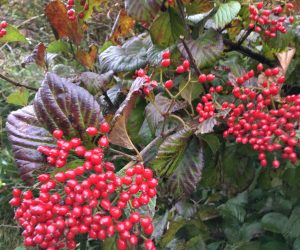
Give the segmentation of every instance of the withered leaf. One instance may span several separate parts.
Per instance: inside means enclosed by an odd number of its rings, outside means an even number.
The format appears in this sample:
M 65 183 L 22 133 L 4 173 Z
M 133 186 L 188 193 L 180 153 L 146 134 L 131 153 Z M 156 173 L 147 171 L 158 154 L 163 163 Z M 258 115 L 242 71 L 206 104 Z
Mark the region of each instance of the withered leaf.
M 97 53 L 98 49 L 96 45 L 91 45 L 89 49 L 89 52 L 86 52 L 82 50 L 78 50 L 77 54 L 76 52 L 76 57 L 81 64 L 85 66 L 89 69 L 93 69 L 94 67 L 95 62 L 97 57 Z
M 21 64 L 22 67 L 24 67 L 29 64 L 35 63 L 39 66 L 45 69 L 46 67 L 45 58 L 46 52 L 46 48 L 44 44 L 42 43 L 38 43 L 40 44 L 36 45 L 31 55 L 27 56 L 23 61 Z

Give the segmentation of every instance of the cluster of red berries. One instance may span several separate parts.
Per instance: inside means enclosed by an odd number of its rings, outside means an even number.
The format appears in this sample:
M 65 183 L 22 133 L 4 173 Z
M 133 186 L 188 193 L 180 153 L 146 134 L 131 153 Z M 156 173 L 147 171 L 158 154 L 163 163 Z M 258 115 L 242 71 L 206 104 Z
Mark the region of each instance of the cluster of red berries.
M 151 198 L 156 197 L 156 187 L 159 183 L 153 176 L 152 170 L 146 168 L 141 164 L 137 164 L 131 168 L 127 169 L 124 177 L 120 177 L 116 174 L 114 165 L 110 162 L 104 162 L 104 149 L 100 147 L 88 150 L 84 146 L 79 145 L 77 138 L 75 142 L 74 155 L 80 156 L 85 160 L 82 165 L 57 174 L 42 174 L 37 177 L 38 183 L 38 190 L 28 190 L 23 192 L 19 189 L 13 189 L 13 197 L 9 203 L 16 208 L 15 217 L 23 229 L 24 244 L 27 248 L 37 246 L 41 249 L 53 250 L 60 249 L 76 249 L 75 236 L 83 234 L 88 235 L 89 239 L 102 240 L 116 235 L 117 239 L 117 249 L 122 250 L 136 246 L 142 242 L 141 234 L 145 238 L 153 233 L 154 228 L 150 216 L 140 214 L 135 210 L 150 203 Z M 144 242 L 146 250 L 156 250 L 154 243 L 149 239 Z M 62 131 L 56 130 L 53 135 L 56 138 L 60 138 L 57 143 L 59 148 L 61 139 L 63 135 Z M 97 131 L 93 128 L 88 128 L 87 133 L 94 136 Z M 109 128 L 106 124 L 102 124 L 100 130 L 108 132 Z
M 72 21 L 76 20 L 76 12 L 74 8 L 75 2 L 75 0 L 68 0 L 66 5 L 68 10 L 67 14 L 68 14 L 69 19 Z M 80 4 L 83 8 L 83 10 L 77 14 L 80 19 L 84 18 L 84 14 L 88 9 L 89 11 L 89 5 L 88 1 L 84 0 L 80 0 Z
M 7 33 L 6 29 L 8 25 L 6 21 L 2 21 L 0 24 L 0 38 L 4 37 Z
M 149 95 L 150 92 L 158 86 L 158 84 L 156 80 L 152 80 L 147 74 L 145 70 L 143 69 L 139 69 L 139 70 L 135 72 L 134 78 L 139 77 L 144 78 L 144 82 L 142 90 L 144 94 L 145 95 Z
M 57 143 L 57 147 L 53 148 L 50 148 L 46 146 L 39 146 L 38 149 L 39 152 L 47 156 L 47 162 L 51 165 L 56 167 L 61 168 L 65 166 L 70 153 L 70 151 L 74 150 L 77 156 L 81 157 L 87 154 L 85 147 L 81 145 L 82 143 L 81 138 L 72 138 L 70 141 L 62 140 L 63 134 L 62 130 L 55 130 L 53 133 L 53 137 L 58 140 Z M 108 123 L 103 123 L 100 127 L 100 131 L 94 127 L 89 127 L 86 131 L 87 134 L 92 137 L 99 135 L 99 131 L 103 134 L 108 133 L 110 129 Z M 106 148 L 109 146 L 109 142 L 107 136 L 103 135 L 98 142 L 99 146 Z M 96 164 L 97 162 L 101 162 L 103 158 L 102 149 L 97 156 L 95 153 L 91 159 L 91 162 Z
M 275 38 L 277 35 L 277 31 L 283 33 L 287 32 L 286 28 L 284 24 L 288 19 L 289 23 L 294 23 L 294 17 L 292 16 L 287 17 L 286 15 L 281 15 L 284 10 L 280 5 L 276 6 L 271 9 L 264 8 L 264 2 L 259 2 L 249 6 L 250 15 L 251 23 L 249 24 L 249 28 L 254 30 L 258 33 L 264 32 L 265 35 L 271 38 Z M 287 3 L 285 7 L 289 10 L 292 10 L 294 7 L 292 3 Z
M 266 69 L 265 71 L 263 65 L 259 64 L 256 69 L 260 72 L 263 72 L 265 79 L 260 86 L 256 86 L 256 88 L 248 87 L 244 84 L 247 80 L 255 76 L 254 70 L 251 70 L 242 77 L 237 78 L 238 86 L 233 87 L 232 93 L 236 100 L 232 103 L 224 101 L 221 106 L 221 111 L 229 110 L 228 116 L 223 117 L 229 127 L 224 133 L 225 138 L 232 134 L 235 138 L 237 143 L 250 144 L 254 150 L 259 152 L 259 159 L 262 167 L 268 166 L 267 154 L 268 152 L 274 155 L 274 159 L 272 163 L 274 168 L 278 168 L 280 165 L 278 158 L 287 159 L 294 163 L 298 160 L 297 153 L 297 147 L 299 147 L 299 142 L 296 131 L 300 124 L 300 95 L 292 95 L 278 101 L 281 86 L 285 81 L 285 77 L 280 74 L 280 68 Z M 202 103 L 198 103 L 197 110 L 200 116 L 199 121 L 201 123 L 207 119 L 216 115 L 218 111 L 213 102 L 214 95 L 208 94 L 202 97 Z M 223 89 L 219 86 L 211 89 L 211 93 L 218 92 L 216 89 L 219 88 L 219 93 Z
M 202 100 L 203 104 L 201 103 L 198 104 L 196 110 L 199 115 L 199 123 L 201 123 L 210 118 L 215 116 L 216 107 L 215 106 L 212 100 L 213 98 L 212 94 L 208 93 L 202 97 Z
M 162 55 L 162 59 L 163 59 L 161 63 L 161 66 L 166 68 L 170 66 L 171 62 L 170 58 L 171 54 L 172 53 L 168 50 L 164 51 Z

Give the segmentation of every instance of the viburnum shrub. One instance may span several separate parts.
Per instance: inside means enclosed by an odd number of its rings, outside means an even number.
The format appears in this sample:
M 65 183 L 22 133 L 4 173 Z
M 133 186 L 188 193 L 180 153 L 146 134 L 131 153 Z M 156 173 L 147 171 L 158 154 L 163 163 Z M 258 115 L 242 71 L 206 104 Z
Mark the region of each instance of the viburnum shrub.
M 123 249 L 236 249 L 244 246 L 267 249 L 280 239 L 286 240 L 289 248 L 295 248 L 299 240 L 298 229 L 286 229 L 287 225 L 292 225 L 299 212 L 295 205 L 299 203 L 297 182 L 300 147 L 300 96 L 297 70 L 300 64 L 299 4 L 295 1 L 231 1 L 154 0 L 148 1 L 126 0 L 121 5 L 110 1 L 52 0 L 45 6 L 45 14 L 54 32 L 55 40 L 48 44 L 38 43 L 22 65 L 34 62 L 46 72 L 43 83 L 34 86 L 22 84 L 1 73 L 0 78 L 23 89 L 6 99 L 13 104 L 20 105 L 20 99 L 28 101 L 28 105 L 11 113 L 7 118 L 6 129 L 18 170 L 28 187 L 15 188 L 10 203 L 15 209 L 15 218 L 22 229 L 25 246 L 48 250 L 84 248 Z M 10 25 L 10 35 L 1 42 L 29 41 Z M 111 31 L 104 33 L 109 25 L 98 26 L 104 15 L 116 19 Z M 283 223 L 282 237 L 278 237 L 277 216 Z M 60 72 L 63 62 L 69 65 L 72 73 Z M 52 53 L 60 55 L 59 65 L 53 60 Z M 2 22 L 0 33 L 5 33 L 7 22 Z M 25 91 L 32 91 L 35 95 L 30 95 Z M 277 225 L 270 226 L 275 220 Z
M 52 135 L 57 141 L 56 148 L 50 148 L 46 146 L 39 146 L 38 151 L 45 155 L 49 164 L 57 168 L 54 172 L 37 175 L 37 182 L 32 189 L 22 191 L 18 189 L 13 189 L 13 197 L 10 203 L 15 208 L 15 218 L 24 230 L 22 234 L 24 238 L 24 246 L 29 247 L 37 246 L 42 249 L 76 249 L 75 236 L 87 234 L 90 239 L 104 240 L 117 235 L 117 249 L 122 250 L 137 245 L 141 240 L 145 241 L 145 248 L 149 250 L 156 249 L 153 242 L 146 238 L 152 234 L 154 229 L 151 217 L 144 214 L 140 214 L 138 209 L 149 204 L 150 200 L 156 196 L 156 187 L 159 183 L 153 176 L 152 170 L 144 167 L 142 163 L 138 163 L 132 167 L 128 168 L 124 176 L 118 176 L 112 162 L 104 162 L 105 150 L 109 146 L 108 140 L 104 134 L 98 141 L 98 147 L 88 149 L 84 146 L 79 138 L 73 138 L 69 141 L 63 139 L 63 131 L 55 130 Z M 94 127 L 87 128 L 86 133 L 93 138 L 101 133 L 106 134 L 110 129 L 108 123 L 102 123 L 99 130 Z M 61 171 L 59 170 L 67 164 L 70 157 L 84 158 L 84 164 L 68 170 Z

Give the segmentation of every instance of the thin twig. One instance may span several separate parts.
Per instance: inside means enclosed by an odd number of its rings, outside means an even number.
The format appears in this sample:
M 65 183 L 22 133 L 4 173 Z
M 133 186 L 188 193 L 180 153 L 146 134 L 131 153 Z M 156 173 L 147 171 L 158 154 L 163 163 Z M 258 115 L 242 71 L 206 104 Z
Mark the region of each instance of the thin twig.
M 181 0 L 176 0 L 177 4 L 179 8 L 180 13 L 182 20 L 184 23 L 185 28 L 187 33 L 190 34 L 189 31 L 189 27 L 186 21 L 186 15 L 184 10 L 184 6 Z
M 200 70 L 197 66 L 194 58 L 184 38 L 184 37 L 181 36 L 180 39 L 189 57 L 190 62 L 193 69 L 194 69 L 198 76 L 201 75 L 201 71 Z M 209 92 L 208 88 L 204 83 L 203 85 L 204 89 L 207 94 Z
M 249 49 L 243 46 L 237 44 L 228 39 L 224 39 L 226 38 L 223 39 L 224 43 L 228 48 L 225 52 L 236 51 L 241 53 L 245 55 L 246 56 L 258 61 L 259 62 L 267 65 L 271 67 L 275 66 L 276 65 L 276 61 L 270 60 L 265 57 L 264 56 Z
M 15 86 L 19 87 L 23 87 L 30 90 L 34 91 L 38 91 L 38 89 L 33 87 L 28 86 L 17 82 L 1 74 L 0 73 L 0 78 L 1 78 L 6 81 L 14 85 Z
M 109 152 L 110 151 L 117 154 L 121 155 L 126 158 L 130 160 L 136 160 L 136 157 L 125 153 L 115 149 L 111 148 L 109 148 Z

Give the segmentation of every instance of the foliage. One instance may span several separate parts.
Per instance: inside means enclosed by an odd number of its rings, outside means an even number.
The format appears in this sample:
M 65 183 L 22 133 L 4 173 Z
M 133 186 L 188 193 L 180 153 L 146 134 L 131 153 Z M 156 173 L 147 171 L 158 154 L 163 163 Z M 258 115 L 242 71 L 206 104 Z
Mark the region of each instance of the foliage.
M 300 39 L 299 28 L 300 5 L 296 2 L 278 5 L 278 1 L 263 2 L 183 0 L 170 1 L 154 0 L 127 0 L 123 1 L 89 0 L 87 8 L 76 0 L 71 13 L 64 0 L 30 1 L 20 4 L 14 1 L 3 1 L 4 17 L 8 23 L 7 34 L 0 38 L 1 129 L 0 196 L 2 214 L 0 218 L 0 247 L 12 249 L 22 245 L 20 232 L 13 219 L 13 214 L 8 205 L 13 187 L 29 187 L 40 173 L 55 173 L 69 170 L 69 166 L 54 170 L 49 167 L 49 161 L 36 149 L 40 146 L 54 147 L 55 143 L 51 135 L 54 130 L 62 129 L 66 139 L 79 137 L 88 148 L 94 148 L 100 138 L 87 136 L 84 129 L 107 121 L 112 129 L 109 134 L 110 148 L 105 150 L 105 161 L 114 161 L 119 176 L 123 178 L 127 169 L 140 162 L 153 169 L 159 181 L 157 197 L 152 198 L 144 214 L 151 214 L 155 228 L 152 237 L 157 249 L 298 249 L 300 245 L 299 168 L 299 122 L 298 97 L 290 96 L 299 94 Z M 115 249 L 118 238 L 114 236 L 102 242 L 77 236 L 78 249 Z M 287 139 L 268 131 L 273 123 L 281 128 Z M 251 120 L 251 114 L 256 119 L 247 130 L 241 128 L 240 120 Z M 264 117 L 243 111 L 254 106 Z M 73 155 L 76 167 L 82 163 Z M 263 132 L 256 137 L 257 125 Z M 248 143 L 252 137 L 256 138 L 256 143 Z M 258 143 L 257 138 L 266 138 Z M 269 18 L 277 23 L 265 21 Z M 110 197 L 113 203 L 116 197 Z M 126 208 L 127 213 L 133 208 Z

